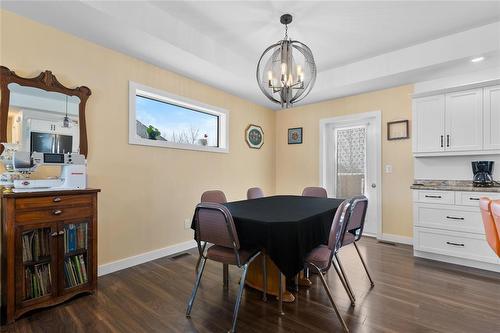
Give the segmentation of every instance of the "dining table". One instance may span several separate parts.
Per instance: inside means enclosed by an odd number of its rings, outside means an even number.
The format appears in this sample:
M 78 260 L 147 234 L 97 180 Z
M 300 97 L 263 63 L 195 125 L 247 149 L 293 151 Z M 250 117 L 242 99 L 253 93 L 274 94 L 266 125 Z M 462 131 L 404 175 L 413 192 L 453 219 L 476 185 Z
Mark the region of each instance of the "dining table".
M 281 301 L 294 302 L 294 296 L 286 288 L 285 279 L 294 279 L 304 268 L 305 260 L 309 252 L 318 246 L 327 243 L 332 222 L 337 209 L 343 201 L 343 199 L 313 197 L 289 195 L 278 195 L 267 197 L 223 203 L 232 215 L 240 243 L 242 248 L 253 248 L 260 249 L 264 254 L 254 260 L 249 267 L 246 283 L 249 286 L 260 290 L 264 289 L 262 260 L 266 260 L 267 280 L 266 292 L 269 294 L 278 296 L 281 309 Z

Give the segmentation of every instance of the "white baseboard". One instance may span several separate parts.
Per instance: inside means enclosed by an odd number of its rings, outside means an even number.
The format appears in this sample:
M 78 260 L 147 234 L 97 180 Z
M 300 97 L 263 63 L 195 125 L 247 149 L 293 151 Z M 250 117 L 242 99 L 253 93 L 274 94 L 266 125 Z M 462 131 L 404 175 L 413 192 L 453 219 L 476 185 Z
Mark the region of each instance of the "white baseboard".
M 398 243 L 400 244 L 413 245 L 413 238 L 411 237 L 403 236 L 392 234 L 383 233 L 381 237 L 378 238 L 378 240 L 390 242 Z
M 182 252 L 186 251 L 193 248 L 197 245 L 195 240 L 191 240 L 186 242 L 180 243 L 170 246 L 158 249 L 122 259 L 101 265 L 98 266 L 98 276 L 104 275 L 140 264 L 160 258 L 173 255 Z

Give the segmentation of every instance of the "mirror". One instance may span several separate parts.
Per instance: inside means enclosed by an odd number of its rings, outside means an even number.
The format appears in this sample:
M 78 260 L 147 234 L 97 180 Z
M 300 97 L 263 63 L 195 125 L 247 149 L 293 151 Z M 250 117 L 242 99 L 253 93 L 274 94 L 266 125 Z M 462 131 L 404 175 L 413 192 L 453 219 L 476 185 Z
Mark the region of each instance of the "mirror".
M 73 152 L 87 155 L 87 141 L 85 123 L 85 102 L 92 92 L 86 87 L 81 87 L 70 89 L 63 86 L 50 71 L 46 71 L 34 78 L 23 78 L 18 76 L 13 72 L 2 66 L 1 71 L 1 94 L 0 131 L 0 141 L 18 145 L 18 150 L 30 152 L 66 153 Z

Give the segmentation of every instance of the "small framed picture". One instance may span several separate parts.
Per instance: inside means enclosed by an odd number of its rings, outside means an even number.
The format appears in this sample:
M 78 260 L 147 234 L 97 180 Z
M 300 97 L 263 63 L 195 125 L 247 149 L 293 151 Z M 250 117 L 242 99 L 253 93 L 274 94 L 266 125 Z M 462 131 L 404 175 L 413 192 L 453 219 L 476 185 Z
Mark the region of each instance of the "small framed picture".
M 261 127 L 257 125 L 251 124 L 246 128 L 245 133 L 245 139 L 249 147 L 255 149 L 260 149 L 264 143 L 264 133 Z
M 303 128 L 301 127 L 297 128 L 289 128 L 288 131 L 288 144 L 302 144 L 303 140 Z
M 387 140 L 397 140 L 408 139 L 409 137 L 409 121 L 407 120 L 403 120 L 399 121 L 387 122 Z

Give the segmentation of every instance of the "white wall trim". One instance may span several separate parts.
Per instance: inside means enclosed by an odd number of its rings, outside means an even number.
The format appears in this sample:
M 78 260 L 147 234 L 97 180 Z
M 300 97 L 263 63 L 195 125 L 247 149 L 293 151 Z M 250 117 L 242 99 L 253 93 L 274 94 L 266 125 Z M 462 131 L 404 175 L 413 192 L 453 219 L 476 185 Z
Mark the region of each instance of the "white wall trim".
M 173 255 L 178 253 L 183 252 L 196 247 L 196 241 L 194 240 L 184 242 L 151 251 L 142 253 L 141 254 L 125 258 L 98 266 L 98 276 L 102 276 L 117 271 L 137 265 L 160 258 Z
M 319 124 L 320 129 L 319 132 L 320 137 L 319 140 L 319 182 L 320 186 L 326 187 L 327 182 L 326 175 L 326 162 L 327 164 L 326 151 L 327 147 L 326 140 L 326 129 L 328 125 L 333 123 L 337 124 L 357 122 L 366 119 L 370 119 L 374 118 L 377 129 L 376 134 L 377 147 L 376 150 L 376 178 L 378 202 L 377 213 L 377 238 L 382 237 L 383 230 L 382 209 L 382 129 L 382 118 L 381 109 L 369 112 L 352 114 L 341 116 L 320 119 Z
M 379 236 L 377 240 L 384 241 L 398 243 L 400 244 L 413 245 L 413 238 L 411 237 L 398 235 L 392 234 L 383 233 L 380 238 Z

